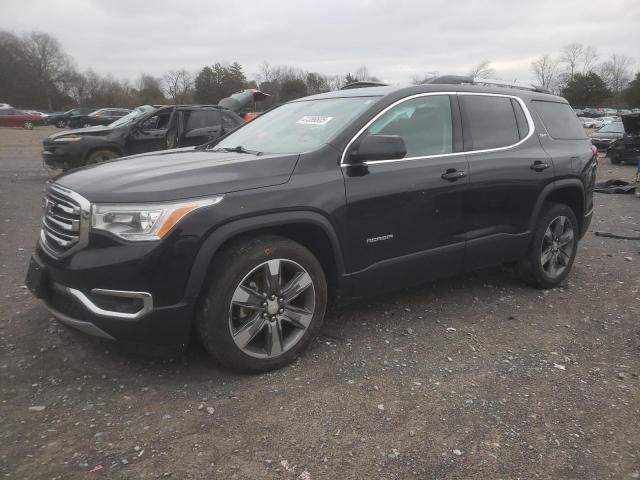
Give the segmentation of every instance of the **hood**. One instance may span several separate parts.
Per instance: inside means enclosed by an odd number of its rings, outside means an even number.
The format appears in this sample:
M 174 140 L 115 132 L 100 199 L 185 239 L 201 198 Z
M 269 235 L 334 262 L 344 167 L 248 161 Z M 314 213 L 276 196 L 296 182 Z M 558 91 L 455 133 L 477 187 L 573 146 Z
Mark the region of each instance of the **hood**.
M 632 114 L 624 115 L 621 117 L 624 127 L 626 133 L 632 135 L 640 135 L 640 113 L 636 113 Z
M 56 139 L 61 137 L 74 135 L 83 136 L 104 136 L 114 131 L 114 129 L 107 126 L 95 126 L 93 127 L 81 128 L 69 130 L 63 130 L 63 131 L 54 133 L 45 138 L 44 143 L 51 142 Z
M 598 139 L 617 139 L 623 137 L 623 133 L 609 132 L 596 132 L 598 131 L 591 133 L 591 138 Z
M 256 155 L 239 153 L 215 152 L 190 148 L 176 150 L 158 152 L 122 158 L 80 169 L 57 177 L 55 182 L 77 192 L 92 202 L 147 202 L 176 200 L 271 186 L 285 183 L 290 179 L 299 155 Z

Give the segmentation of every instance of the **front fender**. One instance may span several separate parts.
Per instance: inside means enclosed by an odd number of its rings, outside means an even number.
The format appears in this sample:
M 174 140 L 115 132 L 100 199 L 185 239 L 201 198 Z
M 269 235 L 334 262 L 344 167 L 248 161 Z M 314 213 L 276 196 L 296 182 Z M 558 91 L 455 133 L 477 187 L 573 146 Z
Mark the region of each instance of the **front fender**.
M 289 211 L 255 216 L 232 221 L 214 230 L 204 242 L 197 255 L 186 288 L 185 297 L 189 299 L 197 298 L 200 294 L 210 264 L 215 254 L 226 241 L 240 234 L 267 228 L 291 224 L 308 224 L 322 229 L 330 240 L 332 250 L 339 280 L 344 277 L 344 265 L 341 247 L 336 233 L 332 225 L 327 218 L 320 214 L 312 211 Z

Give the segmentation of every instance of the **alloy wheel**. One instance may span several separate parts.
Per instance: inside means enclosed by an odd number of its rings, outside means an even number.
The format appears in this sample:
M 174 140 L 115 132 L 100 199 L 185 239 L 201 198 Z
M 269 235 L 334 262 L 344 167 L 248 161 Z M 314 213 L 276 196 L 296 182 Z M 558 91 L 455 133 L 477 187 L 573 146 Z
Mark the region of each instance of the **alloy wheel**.
M 575 237 L 573 227 L 571 221 L 565 216 L 558 216 L 552 220 L 546 230 L 543 238 L 540 259 L 542 268 L 548 277 L 554 279 L 561 276 L 570 264 L 575 246 Z
M 295 346 L 303 337 L 312 321 L 315 309 L 315 290 L 312 278 L 300 264 L 288 259 L 272 259 L 258 265 L 245 276 L 234 291 L 229 309 L 228 322 L 231 335 L 236 346 L 247 355 L 257 358 L 267 359 L 280 356 Z

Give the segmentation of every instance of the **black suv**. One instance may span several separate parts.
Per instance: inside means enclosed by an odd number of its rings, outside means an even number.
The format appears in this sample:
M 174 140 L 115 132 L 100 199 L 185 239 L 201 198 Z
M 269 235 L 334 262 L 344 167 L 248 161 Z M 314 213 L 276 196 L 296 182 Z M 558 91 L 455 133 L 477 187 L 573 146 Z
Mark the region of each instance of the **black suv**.
M 70 119 L 74 116 L 87 115 L 96 110 L 95 108 L 87 107 L 82 107 L 69 110 L 65 112 L 58 112 L 51 115 L 47 118 L 47 124 L 54 125 L 59 128 L 64 128 L 68 126 Z
M 44 223 L 26 282 L 60 321 L 100 337 L 168 345 L 185 345 L 193 329 L 212 356 L 232 369 L 255 372 L 276 368 L 291 362 L 319 332 L 328 303 L 339 303 L 490 265 L 510 263 L 528 283 L 545 289 L 559 285 L 570 272 L 579 244 L 592 219 L 596 156 L 573 110 L 564 99 L 531 89 L 486 86 L 451 77 L 426 85 L 406 87 L 389 86 L 343 90 L 304 98 L 276 107 L 216 141 L 198 147 L 121 159 L 62 175 L 47 186 Z
M 129 114 L 132 110 L 119 108 L 104 108 L 92 112 L 88 114 L 73 115 L 69 118 L 68 125 L 71 128 L 89 127 L 99 125 L 108 125 L 121 118 Z
M 102 128 L 98 126 L 65 131 L 53 134 L 44 139 L 42 156 L 46 165 L 51 168 L 64 170 L 97 163 L 123 156 L 185 146 L 195 146 L 217 138 L 240 125 L 245 121 L 235 113 L 217 106 L 187 105 L 189 106 L 144 106 L 136 108 L 127 115 Z

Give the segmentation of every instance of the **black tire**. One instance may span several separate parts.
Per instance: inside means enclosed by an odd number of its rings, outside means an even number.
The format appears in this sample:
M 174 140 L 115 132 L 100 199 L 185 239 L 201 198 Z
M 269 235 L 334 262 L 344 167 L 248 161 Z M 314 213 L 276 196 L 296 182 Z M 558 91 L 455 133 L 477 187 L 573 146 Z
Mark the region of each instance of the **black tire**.
M 68 125 L 67 124 L 65 120 L 58 120 L 55 122 L 55 126 L 58 128 L 64 128 Z
M 299 355 L 318 334 L 323 323 L 327 301 L 327 287 L 324 272 L 316 257 L 304 246 L 285 238 L 274 236 L 263 236 L 236 241 L 216 255 L 212 263 L 201 303 L 196 314 L 196 331 L 204 347 L 213 358 L 231 370 L 247 373 L 256 373 L 268 371 L 282 367 L 294 361 Z M 297 331 L 291 327 L 288 332 L 294 332 L 293 343 L 285 349 L 283 329 L 289 325 L 285 320 L 261 319 L 267 312 L 256 311 L 251 314 L 257 324 L 263 325 L 254 329 L 260 334 L 254 334 L 250 342 L 257 342 L 258 346 L 265 345 L 264 358 L 257 358 L 236 344 L 232 331 L 234 319 L 233 314 L 238 305 L 232 302 L 233 296 L 250 275 L 268 261 L 276 259 L 302 267 L 308 274 L 312 282 L 305 292 L 310 288 L 314 299 L 314 309 L 306 330 Z M 279 325 L 280 339 L 283 353 L 270 357 L 266 349 L 272 325 Z M 263 291 L 261 300 L 269 300 L 268 293 Z M 238 331 L 244 328 L 239 326 Z M 260 290 L 256 285 L 256 291 Z
M 34 128 L 34 124 L 31 122 L 25 122 L 23 125 L 24 129 L 31 130 Z
M 106 149 L 101 149 L 90 153 L 85 160 L 84 165 L 91 165 L 104 162 L 113 159 L 120 157 L 116 152 Z
M 621 163 L 621 160 L 619 155 L 618 152 L 614 151 L 613 151 L 607 156 L 609 156 L 611 164 L 612 164 L 616 165 Z
M 572 209 L 565 204 L 548 202 L 543 205 L 532 239 L 527 256 L 518 263 L 518 272 L 521 279 L 532 286 L 545 289 L 553 288 L 562 283 L 570 272 L 576 255 L 580 233 L 578 223 Z M 563 216 L 570 225 L 572 233 L 571 247 L 570 251 L 564 247 L 559 246 L 565 239 L 549 243 L 548 229 L 558 226 L 557 220 Z M 550 253 L 555 256 L 550 260 L 543 263 Z M 551 265 L 550 262 L 554 262 L 558 259 L 557 264 Z M 568 238 L 568 233 L 564 232 L 565 238 Z M 563 235 L 557 235 L 558 239 Z M 562 268 L 555 269 L 554 266 Z

